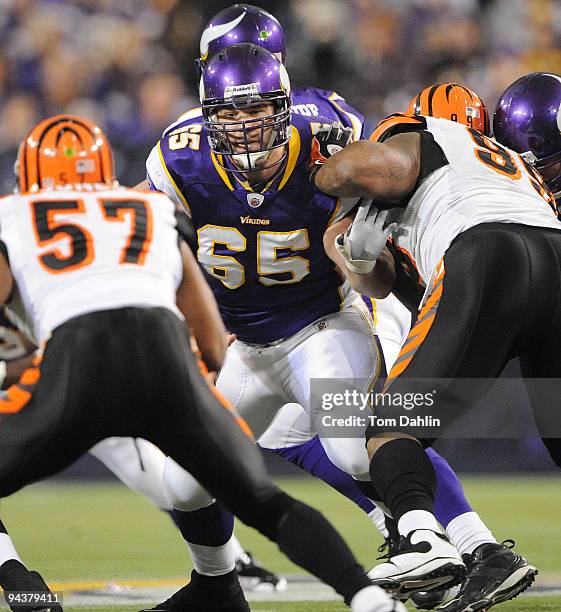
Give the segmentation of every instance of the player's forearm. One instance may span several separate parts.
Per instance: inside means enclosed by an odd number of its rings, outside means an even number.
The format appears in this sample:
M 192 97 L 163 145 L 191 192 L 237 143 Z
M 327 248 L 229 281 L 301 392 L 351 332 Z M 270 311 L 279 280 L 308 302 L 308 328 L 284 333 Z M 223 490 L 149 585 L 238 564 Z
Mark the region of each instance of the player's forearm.
M 396 146 L 369 141 L 359 141 L 348 145 L 345 149 L 328 159 L 315 175 L 315 186 L 327 194 L 345 197 L 360 197 L 373 198 L 379 201 L 396 201 L 408 194 L 414 188 L 419 171 L 418 160 L 415 150 L 415 141 L 400 143 Z
M 184 274 L 182 282 L 177 292 L 177 305 L 184 316 L 195 338 L 203 360 L 209 370 L 218 372 L 223 365 L 227 344 L 226 332 L 214 297 L 200 270 L 187 246 L 183 242 L 182 251 L 184 262 Z

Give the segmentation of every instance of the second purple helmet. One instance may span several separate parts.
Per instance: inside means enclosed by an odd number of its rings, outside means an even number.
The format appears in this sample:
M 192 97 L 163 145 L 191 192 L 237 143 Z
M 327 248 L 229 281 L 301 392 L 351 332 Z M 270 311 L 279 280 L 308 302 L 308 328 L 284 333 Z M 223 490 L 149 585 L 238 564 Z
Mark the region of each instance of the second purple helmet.
M 211 20 L 203 31 L 200 41 L 200 58 L 203 67 L 205 62 L 219 51 L 229 46 L 240 43 L 251 43 L 261 46 L 273 54 L 278 54 L 279 59 L 284 63 L 286 59 L 286 44 L 283 30 L 277 19 L 268 12 L 259 7 L 247 4 L 236 4 L 217 13 Z
M 228 47 L 214 55 L 206 65 L 200 81 L 200 97 L 205 124 L 211 149 L 214 153 L 231 161 L 235 167 L 229 167 L 230 171 L 253 172 L 280 164 L 286 156 L 286 150 L 283 157 L 270 161 L 269 157 L 274 150 L 284 148 L 290 138 L 290 81 L 284 65 L 271 53 L 261 47 L 246 42 Z M 271 111 L 267 111 L 265 105 L 270 105 Z
M 556 199 L 561 198 L 561 76 L 549 73 L 537 72 L 522 77 L 510 85 L 501 95 L 494 114 L 493 123 L 494 136 L 498 142 L 519 153 L 542 174 L 546 182 Z

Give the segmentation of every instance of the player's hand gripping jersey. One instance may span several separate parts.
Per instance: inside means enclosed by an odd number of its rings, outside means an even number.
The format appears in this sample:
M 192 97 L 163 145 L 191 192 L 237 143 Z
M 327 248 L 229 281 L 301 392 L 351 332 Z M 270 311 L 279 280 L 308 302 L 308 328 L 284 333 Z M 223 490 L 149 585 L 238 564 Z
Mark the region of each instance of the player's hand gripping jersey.
M 26 310 L 32 318 L 35 336 L 39 342 L 44 341 L 53 329 L 72 318 L 90 312 L 129 306 L 165 307 L 180 315 L 175 304 L 177 286 L 181 280 L 182 268 L 175 217 L 174 204 L 162 194 L 135 191 L 123 188 L 109 189 L 105 187 L 98 191 L 45 190 L 23 195 L 14 194 L 0 200 L 0 239 L 7 250 L 10 266 Z
M 394 115 L 381 122 L 370 138 L 382 141 L 400 132 L 419 131 L 426 140 L 422 147 L 421 174 L 417 187 L 404 208 L 395 208 L 388 222 L 399 222 L 399 230 L 393 234 L 394 245 L 402 252 L 409 255 L 423 282 L 427 285 L 437 265 L 456 236 L 468 229 L 481 223 L 502 222 L 561 229 L 554 210 L 555 204 L 540 175 L 524 162 L 518 154 L 498 144 L 492 139 L 473 129 L 448 120 L 417 116 Z
M 322 117 L 312 118 L 293 115 L 287 162 L 284 170 L 258 193 L 251 190 L 249 184 L 224 170 L 208 145 L 206 129 L 197 117 L 174 124 L 166 131 L 147 159 L 147 172 L 150 186 L 168 194 L 189 211 L 198 237 L 198 260 L 205 270 L 227 328 L 244 342 L 265 343 L 288 337 L 325 315 L 339 311 L 347 300 L 357 298 L 323 250 L 323 234 L 330 224 L 346 214 L 354 201 L 346 202 L 315 190 L 308 181 L 308 165 L 313 131 L 328 120 Z

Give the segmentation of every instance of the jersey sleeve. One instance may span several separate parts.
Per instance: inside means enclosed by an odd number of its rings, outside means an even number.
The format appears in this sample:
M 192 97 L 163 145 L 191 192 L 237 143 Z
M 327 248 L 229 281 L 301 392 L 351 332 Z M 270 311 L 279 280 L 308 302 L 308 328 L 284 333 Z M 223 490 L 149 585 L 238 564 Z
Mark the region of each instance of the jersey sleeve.
M 164 193 L 179 207 L 184 210 L 190 215 L 191 213 L 189 205 L 168 169 L 161 150 L 161 145 L 159 141 L 153 148 L 148 157 L 146 163 L 147 178 L 150 189 L 160 191 Z
M 353 140 L 358 140 L 363 137 L 364 127 L 364 117 L 355 109 L 347 103 L 345 99 L 335 92 L 332 92 L 327 96 L 327 100 L 337 114 L 344 125 L 353 129 Z
M 433 135 L 428 129 L 427 121 L 424 116 L 416 115 L 394 114 L 381 121 L 369 139 L 378 142 L 383 142 L 391 137 L 401 133 L 419 132 L 421 137 L 421 162 L 419 172 L 419 176 L 415 188 L 416 189 L 419 183 L 435 171 L 449 163 L 442 149 L 434 139 Z

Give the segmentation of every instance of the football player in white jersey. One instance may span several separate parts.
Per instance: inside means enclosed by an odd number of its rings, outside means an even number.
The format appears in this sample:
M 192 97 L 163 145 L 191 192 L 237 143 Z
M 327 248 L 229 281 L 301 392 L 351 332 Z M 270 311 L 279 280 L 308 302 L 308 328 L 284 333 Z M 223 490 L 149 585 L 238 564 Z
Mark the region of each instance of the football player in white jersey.
M 555 462 L 561 464 L 557 426 L 546 419 L 558 410 L 552 403 L 560 390 L 542 387 L 532 379 L 561 377 L 561 315 L 556 298 L 560 290 L 561 232 L 553 198 L 539 174 L 518 155 L 474 129 L 446 120 L 420 116 L 396 115 L 387 119 L 375 134 L 377 140 L 350 145 L 315 171 L 311 180 L 326 193 L 375 199 L 376 205 L 365 200 L 350 228 L 336 240 L 353 285 L 378 293 L 392 290 L 396 279 L 392 261 L 384 254 L 387 237 L 410 254 L 427 288 L 417 320 L 390 373 L 386 390 L 392 394 L 424 390 L 419 379 L 431 379 L 431 388 L 437 388 L 433 407 L 444 428 L 486 392 L 511 356 L 520 355 L 523 372 L 542 437 Z M 400 532 L 408 541 L 409 549 L 377 568 L 387 587 L 399 590 L 403 581 L 440 577 L 453 583 L 462 563 L 457 553 L 442 536 L 433 515 L 434 473 L 422 450 L 442 433 L 438 423 L 430 425 L 428 405 L 416 409 L 417 428 L 379 419 L 366 430 L 373 484 L 397 521 Z M 491 606 L 504 600 L 503 593 L 491 587 L 469 608 L 457 599 L 440 609 L 457 611 Z M 532 582 L 536 568 L 520 563 L 519 592 Z M 385 406 L 375 406 L 379 417 L 389 417 Z M 539 302 L 527 297 L 539 294 Z
M 289 558 L 334 587 L 355 612 L 387 612 L 405 609 L 372 584 L 348 548 L 322 515 L 278 490 L 270 481 L 246 423 L 203 377 L 207 366 L 216 371 L 222 366 L 227 338 L 213 297 L 189 250 L 178 234 L 174 204 L 165 195 L 120 189 L 114 180 L 111 150 L 101 130 L 86 119 L 62 115 L 40 122 L 23 142 L 18 155 L 18 193 L 0 200 L 0 300 L 5 303 L 16 286 L 43 350 L 33 366 L 0 402 L 0 408 L 14 413 L 0 424 L 0 496 L 7 496 L 30 483 L 62 470 L 101 439 L 110 436 L 138 436 L 153 442 L 190 472 L 243 520 L 277 543 Z M 186 322 L 192 328 L 203 360 L 193 354 Z M 232 602 L 244 599 L 241 592 L 230 594 Z

